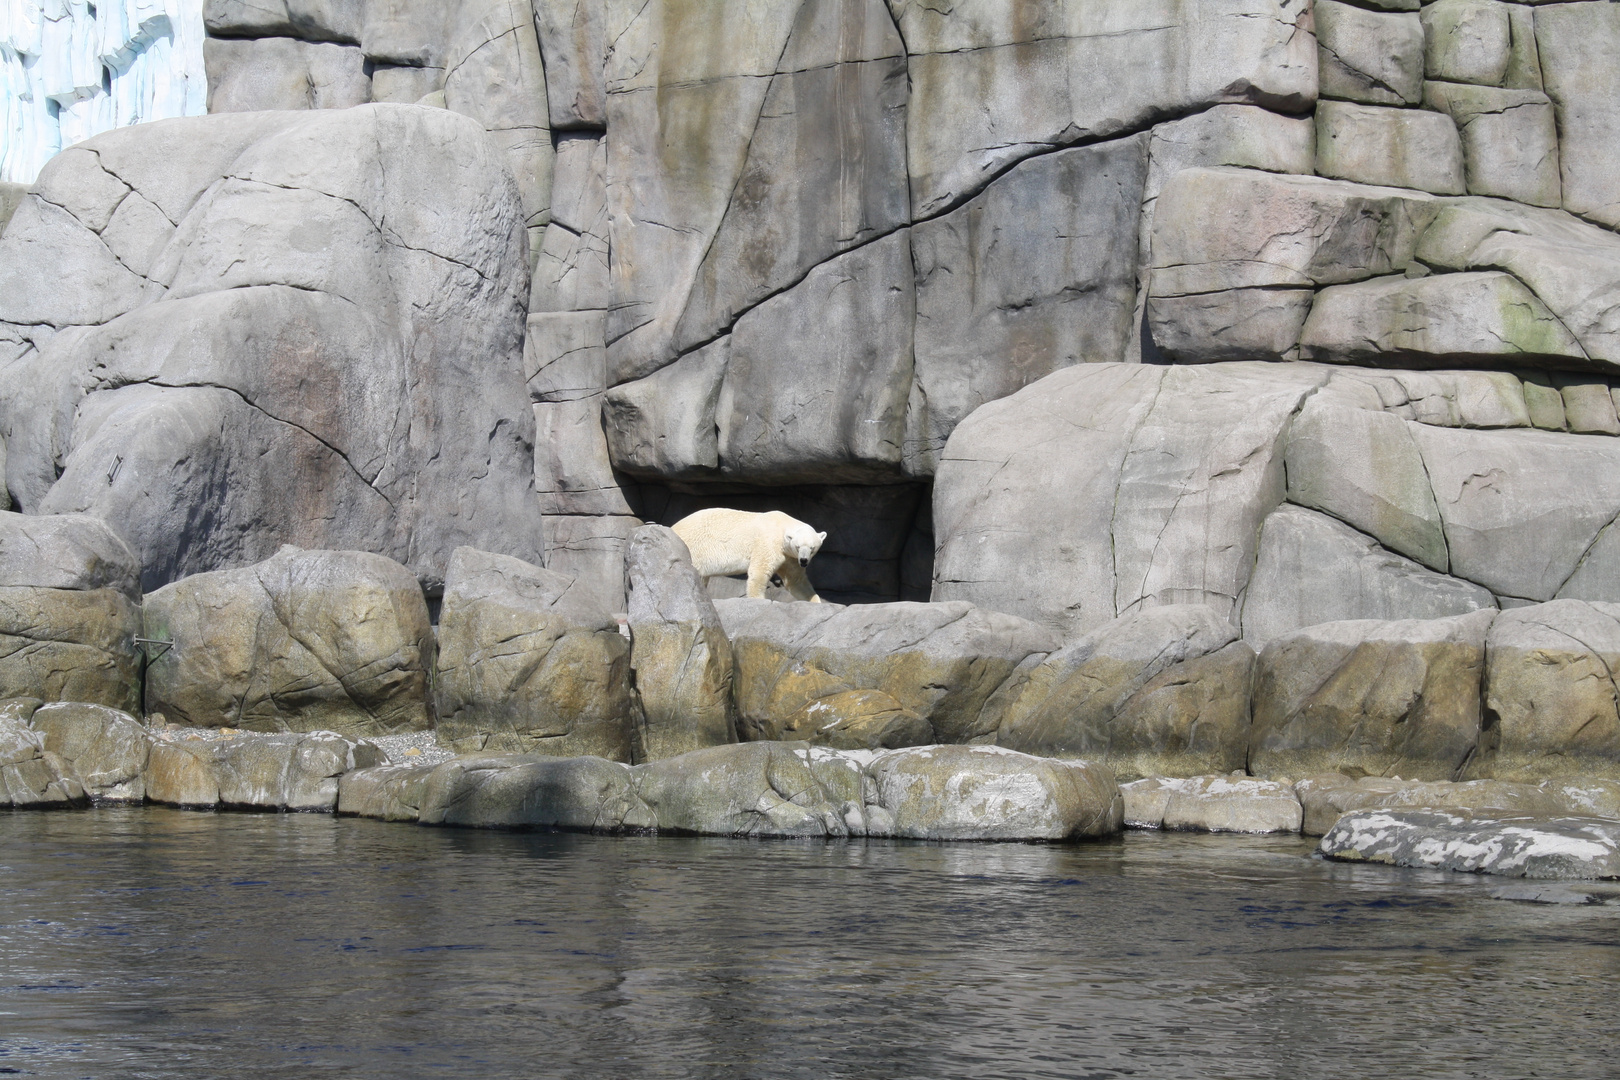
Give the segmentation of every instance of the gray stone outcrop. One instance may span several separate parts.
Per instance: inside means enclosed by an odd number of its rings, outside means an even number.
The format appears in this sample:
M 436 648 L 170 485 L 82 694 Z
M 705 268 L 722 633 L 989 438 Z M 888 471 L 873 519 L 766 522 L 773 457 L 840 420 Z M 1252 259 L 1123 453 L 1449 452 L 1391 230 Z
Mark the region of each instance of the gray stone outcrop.
M 1250 714 L 1249 690 L 1255 654 L 1229 623 L 1203 605 L 1172 605 L 1138 611 L 1102 626 L 1033 665 L 1026 664 L 996 692 L 1001 720 L 994 739 L 998 745 L 1027 753 L 1103 761 L 1123 780 L 1156 775 L 1188 775 L 1244 769 Z
M 1089 365 L 1058 372 L 1021 392 L 984 406 L 958 428 L 944 455 L 935 488 L 936 600 L 963 600 L 1037 620 L 1074 637 L 1142 607 L 1203 603 L 1234 623 L 1255 647 L 1296 629 L 1330 621 L 1430 619 L 1523 602 L 1620 597 L 1612 523 L 1620 508 L 1609 463 L 1620 443 L 1571 433 L 1571 415 L 1586 431 L 1599 431 L 1614 397 L 1606 382 L 1587 376 L 1521 377 L 1507 373 L 1337 370 L 1319 365 L 1230 363 L 1195 366 Z M 1557 486 L 1536 478 L 1567 477 Z
M 1609 603 L 1562 600 L 1502 612 L 1488 635 L 1485 704 L 1495 719 L 1481 739 L 1480 752 L 1468 770 L 1472 777 L 1535 780 L 1585 774 L 1614 777 L 1620 774 L 1620 721 L 1613 672 L 1620 659 L 1620 607 Z
M 1324 835 L 1346 813 L 1378 809 L 1397 810 L 1423 809 L 1441 810 L 1469 817 L 1521 817 L 1552 818 L 1570 815 L 1613 816 L 1592 811 L 1607 808 L 1597 800 L 1566 797 L 1562 791 L 1551 787 L 1492 780 L 1456 782 L 1408 780 L 1370 775 L 1354 779 L 1341 773 L 1305 777 L 1293 786 L 1303 809 L 1302 831 L 1307 835 Z M 1581 790 L 1598 790 L 1588 781 Z
M 40 705 L 39 699 L 8 699 L 0 702 L 0 809 L 55 809 L 86 805 L 88 797 L 72 766 L 58 755 L 44 748 L 44 737 L 29 726 L 28 719 Z
M 505 556 L 460 547 L 451 558 L 438 631 L 439 657 L 434 684 L 439 737 L 462 753 L 524 753 L 563 757 L 593 755 L 620 761 L 631 761 L 636 705 L 630 681 L 630 648 L 612 615 L 594 605 L 590 596 L 574 594 L 574 578 Z
M 68 763 L 90 799 L 98 803 L 142 802 L 145 797 L 145 776 L 153 743 L 145 727 L 131 715 L 102 705 L 63 702 L 43 705 L 30 717 L 30 726 L 43 737 L 43 749 Z
M 734 673 L 731 647 L 718 614 L 681 538 L 665 526 L 649 525 L 638 529 L 632 536 L 625 557 L 628 626 L 631 640 L 630 662 L 639 704 L 637 761 L 650 761 L 738 740 L 732 693 Z
M 1486 636 L 1498 613 L 1489 610 L 1444 619 L 1391 622 L 1363 621 L 1329 623 L 1305 628 L 1272 640 L 1260 654 L 1254 681 L 1254 714 L 1247 757 L 1248 769 L 1258 777 L 1294 777 L 1329 772 L 1426 780 L 1454 780 L 1474 755 L 1481 737 L 1481 693 L 1486 661 Z
M 194 575 L 147 595 L 144 614 L 145 637 L 172 645 L 153 658 L 146 672 L 146 707 L 170 721 L 197 727 L 228 727 L 262 732 L 334 730 L 350 736 L 380 735 L 432 726 L 428 689 L 435 648 L 427 607 L 416 578 L 401 564 L 364 552 L 306 551 L 289 546 L 255 567 Z
M 141 704 L 141 654 L 134 640 L 141 632 L 139 565 L 126 543 L 99 519 L 75 515 L 35 517 L 0 511 L 0 698 L 32 697 L 47 701 L 80 701 L 138 712 Z
M 750 739 L 800 738 L 845 747 L 901 746 L 937 742 L 964 742 L 991 736 L 1000 724 L 995 692 L 1019 666 L 1058 647 L 1055 635 L 1024 620 L 964 603 L 836 605 L 729 599 L 715 603 L 735 657 L 734 689 L 740 735 Z

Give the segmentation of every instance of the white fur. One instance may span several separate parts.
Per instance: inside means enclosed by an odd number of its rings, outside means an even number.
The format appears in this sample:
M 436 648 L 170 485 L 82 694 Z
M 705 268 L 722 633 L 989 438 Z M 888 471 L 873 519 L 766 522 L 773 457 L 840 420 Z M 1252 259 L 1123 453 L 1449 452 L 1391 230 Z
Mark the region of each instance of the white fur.
M 826 535 L 780 511 L 756 513 L 714 507 L 694 513 L 671 527 L 689 548 L 697 572 L 705 578 L 747 573 L 747 597 L 762 598 L 772 575 L 779 575 L 793 596 L 801 600 L 820 602 L 803 569 L 818 551 Z

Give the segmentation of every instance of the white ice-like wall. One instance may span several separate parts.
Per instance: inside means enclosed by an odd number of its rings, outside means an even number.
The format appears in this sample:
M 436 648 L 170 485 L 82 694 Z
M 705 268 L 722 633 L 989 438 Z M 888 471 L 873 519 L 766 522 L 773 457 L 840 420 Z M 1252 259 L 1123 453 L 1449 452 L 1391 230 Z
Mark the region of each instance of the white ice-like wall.
M 0 0 L 0 181 L 32 183 L 44 163 L 57 152 L 102 131 L 148 120 L 204 114 L 207 94 L 203 54 L 202 0 Z

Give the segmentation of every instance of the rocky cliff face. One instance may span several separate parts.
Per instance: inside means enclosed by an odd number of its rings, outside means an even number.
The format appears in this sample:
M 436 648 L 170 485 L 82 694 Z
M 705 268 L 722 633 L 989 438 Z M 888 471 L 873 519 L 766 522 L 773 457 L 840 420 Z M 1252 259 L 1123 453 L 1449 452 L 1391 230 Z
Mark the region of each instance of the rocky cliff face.
M 1191 546 L 1234 553 L 1221 584 L 1145 588 L 1144 601 L 1244 603 L 1258 555 L 1263 521 L 1286 500 L 1351 527 L 1385 553 L 1459 580 L 1447 595 L 1551 599 L 1566 583 L 1510 581 L 1449 552 L 1461 529 L 1494 534 L 1530 510 L 1446 515 L 1473 491 L 1424 492 L 1415 472 L 1471 440 L 1567 476 L 1561 441 L 1429 436 L 1413 424 L 1472 430 L 1519 427 L 1613 436 L 1611 298 L 1620 279 L 1612 121 L 1620 15 L 1600 1 L 1529 6 L 1485 0 L 1353 4 L 1324 0 L 1078 0 L 1049 4 L 924 5 L 902 0 L 481 1 L 454 11 L 418 0 L 290 0 L 270 6 L 213 0 L 206 11 L 211 112 L 348 108 L 372 101 L 441 106 L 478 122 L 514 179 L 530 255 L 524 371 L 538 436 L 533 479 L 549 523 L 547 565 L 589 578 L 607 606 L 623 606 L 618 566 L 630 530 L 711 504 L 783 508 L 830 531 L 817 586 L 837 599 L 988 598 L 1027 616 L 1079 586 L 1061 562 L 994 543 L 953 515 L 972 494 L 946 443 L 973 410 L 1075 365 L 1281 360 L 1296 366 L 1245 376 L 1281 389 L 1271 426 L 1307 468 L 1308 440 L 1285 429 L 1337 422 L 1307 402 L 1330 375 L 1308 365 L 1512 372 L 1513 376 L 1394 375 L 1358 384 L 1382 403 L 1316 441 L 1329 460 L 1344 446 L 1394 462 L 1385 493 L 1329 491 L 1345 478 L 1282 479 L 1284 447 L 1256 482 L 1255 503 Z M 1049 506 L 1048 542 L 1079 548 L 1151 525 Z M 1204 466 L 1196 393 L 1183 420 L 1160 415 L 1140 434 L 1193 473 Z M 1043 598 L 1027 603 L 957 583 L 1002 574 L 959 563 L 966 544 Z M 30 509 L 49 476 L 12 450 L 13 497 Z M 1018 536 L 1030 510 L 997 504 L 979 517 Z M 1382 555 L 1338 537 L 1340 578 Z M 1393 519 L 1416 512 L 1421 525 L 1369 524 L 1390 497 Z M 1125 614 L 1137 598 L 1120 592 L 1095 618 Z M 19 311 L 17 325 L 62 324 Z
M 1176 717 L 1210 716 L 1267 668 L 1263 649 L 1323 624 L 1373 620 L 1424 657 L 1476 611 L 1620 601 L 1620 167 L 1620 7 L 1600 0 L 1529 4 L 1484 0 L 980 0 L 532 0 L 211 0 L 205 9 L 210 116 L 120 129 L 65 151 L 21 194 L 0 243 L 0 498 L 29 514 L 84 513 L 114 524 L 135 553 L 144 589 L 268 560 L 283 544 L 384 554 L 408 567 L 436 604 L 457 547 L 535 565 L 611 646 L 631 534 L 711 505 L 784 510 L 830 534 L 810 573 L 829 600 L 961 602 L 1051 640 L 1016 652 L 986 691 L 960 735 L 1038 745 L 1243 768 L 1246 715 L 1220 713 L 1219 753 L 1122 716 L 1170 685 L 1203 687 Z M 710 693 L 718 728 L 785 731 L 834 701 L 849 731 L 940 728 L 936 705 L 731 624 L 739 698 Z M 1513 725 L 1493 705 L 1462 742 L 1508 759 Z M 1161 665 L 1158 632 L 1189 641 L 1182 616 L 1140 619 L 1165 607 L 1220 625 Z M 1082 673 L 1118 662 L 1136 672 L 1105 708 Z M 896 605 L 864 631 L 868 638 L 939 615 Z M 468 683 L 469 717 L 511 690 Z M 815 668 L 793 695 L 765 671 Z M 631 669 L 656 668 L 648 637 Z

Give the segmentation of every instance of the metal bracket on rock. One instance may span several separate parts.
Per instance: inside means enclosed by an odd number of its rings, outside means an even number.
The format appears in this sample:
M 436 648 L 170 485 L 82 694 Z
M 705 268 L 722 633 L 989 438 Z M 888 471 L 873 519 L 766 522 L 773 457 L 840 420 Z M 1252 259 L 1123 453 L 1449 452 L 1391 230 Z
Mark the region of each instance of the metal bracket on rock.
M 174 647 L 174 642 L 140 637 L 135 637 L 133 641 L 147 652 L 146 659 L 149 664 L 160 657 Z M 154 653 L 148 649 L 152 646 L 162 646 Z

